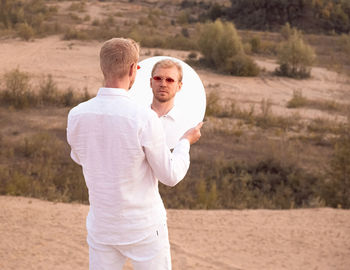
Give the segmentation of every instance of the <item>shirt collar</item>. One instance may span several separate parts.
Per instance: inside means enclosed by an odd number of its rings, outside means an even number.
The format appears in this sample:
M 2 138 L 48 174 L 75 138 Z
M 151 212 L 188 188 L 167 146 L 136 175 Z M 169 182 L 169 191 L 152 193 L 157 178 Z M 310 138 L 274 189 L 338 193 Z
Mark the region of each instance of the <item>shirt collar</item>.
M 175 121 L 179 119 L 181 119 L 181 110 L 180 112 L 179 107 L 174 105 L 172 109 L 166 114 L 166 116 L 171 118 Z
M 129 97 L 129 94 L 127 90 L 120 88 L 111 88 L 101 87 L 98 92 L 97 95 L 98 96 L 122 96 Z

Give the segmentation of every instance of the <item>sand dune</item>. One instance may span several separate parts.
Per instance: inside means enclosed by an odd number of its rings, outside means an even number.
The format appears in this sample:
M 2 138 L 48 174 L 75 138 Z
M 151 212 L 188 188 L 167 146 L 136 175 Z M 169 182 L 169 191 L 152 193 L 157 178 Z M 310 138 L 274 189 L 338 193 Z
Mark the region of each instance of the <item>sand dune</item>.
M 348 270 L 350 263 L 350 210 L 344 210 L 323 208 L 321 209 L 311 209 L 276 211 L 270 210 L 219 210 L 215 211 L 173 210 L 168 210 L 168 220 L 174 270 L 191 269 L 236 269 L 253 270 L 272 269 L 280 270 L 284 269 L 293 270 L 307 269 L 328 270 Z M 0 246 L 0 270 L 75 269 L 88 269 L 88 248 L 85 240 L 86 236 L 85 219 L 88 209 L 88 205 L 56 203 L 29 198 L 5 196 L 0 196 L 0 233 L 1 237 Z M 124 269 L 132 269 L 129 262 Z

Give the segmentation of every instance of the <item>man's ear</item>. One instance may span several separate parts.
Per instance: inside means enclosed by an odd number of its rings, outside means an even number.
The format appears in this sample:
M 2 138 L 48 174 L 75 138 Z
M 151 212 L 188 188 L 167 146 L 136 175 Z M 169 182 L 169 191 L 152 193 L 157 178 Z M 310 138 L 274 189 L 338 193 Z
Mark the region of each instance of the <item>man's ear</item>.
M 134 63 L 130 65 L 129 72 L 129 76 L 132 77 L 134 73 L 135 71 L 136 73 L 136 68 L 135 67 L 136 63 Z
M 178 88 L 177 92 L 178 92 L 182 89 L 182 85 L 183 85 L 182 81 L 180 82 L 179 83 Z

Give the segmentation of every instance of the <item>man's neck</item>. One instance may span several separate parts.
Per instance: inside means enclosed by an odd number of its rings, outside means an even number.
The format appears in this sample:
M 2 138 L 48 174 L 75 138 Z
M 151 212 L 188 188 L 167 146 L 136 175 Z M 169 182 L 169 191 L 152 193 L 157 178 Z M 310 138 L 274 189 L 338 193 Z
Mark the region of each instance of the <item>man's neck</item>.
M 174 106 L 174 102 L 173 100 L 166 102 L 160 102 L 154 99 L 153 100 L 151 106 L 152 109 L 157 113 L 158 117 L 160 117 L 167 114 L 173 107 Z
M 104 86 L 107 88 L 117 88 L 124 89 L 128 91 L 129 90 L 130 82 L 127 78 L 122 78 L 120 79 L 114 79 L 106 80 Z

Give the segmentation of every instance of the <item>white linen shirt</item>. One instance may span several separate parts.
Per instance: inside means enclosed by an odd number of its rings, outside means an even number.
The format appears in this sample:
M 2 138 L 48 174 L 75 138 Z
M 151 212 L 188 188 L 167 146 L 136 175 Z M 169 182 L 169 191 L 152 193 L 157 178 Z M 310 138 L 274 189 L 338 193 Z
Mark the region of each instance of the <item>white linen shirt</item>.
M 134 102 L 130 99 L 126 90 L 113 88 L 100 88 L 96 97 L 75 107 L 69 112 L 67 128 L 67 140 L 71 147 L 71 156 L 73 160 L 82 166 L 83 173 L 89 194 L 90 207 L 86 222 L 88 234 L 96 243 L 111 245 L 131 244 L 147 237 L 155 226 L 166 221 L 166 212 L 158 190 L 158 180 L 167 185 L 173 186 L 183 179 L 189 167 L 189 142 L 186 138 L 178 142 L 172 154 L 166 144 L 164 132 L 161 122 L 154 111 L 148 108 L 144 108 Z
M 166 114 L 159 117 L 162 123 L 165 133 L 166 140 L 167 144 L 170 149 L 173 149 L 187 130 L 193 127 L 187 120 L 188 117 L 182 112 L 180 111 L 179 106 L 174 105 L 172 109 Z
M 175 105 L 168 113 L 159 117 L 162 123 L 165 132 L 165 136 L 167 144 L 170 149 L 173 149 L 179 140 L 179 138 L 186 132 L 184 132 L 179 124 L 181 117 L 182 119 L 180 112 L 177 111 Z

